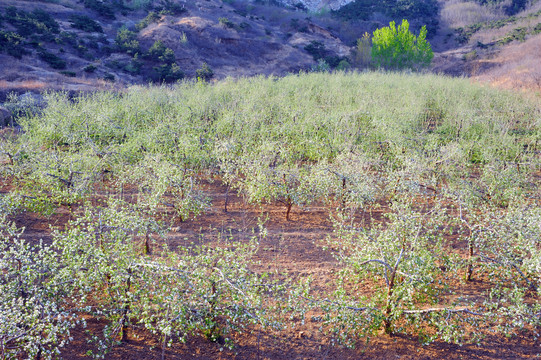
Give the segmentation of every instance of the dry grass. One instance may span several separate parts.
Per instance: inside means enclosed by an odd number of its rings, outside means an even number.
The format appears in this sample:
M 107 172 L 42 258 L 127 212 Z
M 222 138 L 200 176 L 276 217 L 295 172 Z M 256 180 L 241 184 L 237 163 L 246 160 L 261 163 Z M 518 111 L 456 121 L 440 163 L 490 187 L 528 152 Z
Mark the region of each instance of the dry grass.
M 444 25 L 450 28 L 464 27 L 476 23 L 497 20 L 505 17 L 502 5 L 508 2 L 506 1 L 497 6 L 490 6 L 492 5 L 483 6 L 475 2 L 459 0 L 440 1 L 441 11 L 441 20 Z
M 526 90 L 533 90 L 537 92 L 541 91 L 541 68 L 539 65 L 539 55 L 541 52 L 541 34 L 528 39 L 523 43 L 511 44 L 505 48 L 493 58 L 485 61 L 491 62 L 493 66 L 490 69 L 475 77 L 478 81 L 488 82 L 499 87 Z
M 40 90 L 45 89 L 48 85 L 47 83 L 37 80 L 32 80 L 14 81 L 12 82 L 4 80 L 0 80 L 0 91 L 5 90 L 13 89 L 15 88 L 29 90 L 27 91 L 36 90 Z

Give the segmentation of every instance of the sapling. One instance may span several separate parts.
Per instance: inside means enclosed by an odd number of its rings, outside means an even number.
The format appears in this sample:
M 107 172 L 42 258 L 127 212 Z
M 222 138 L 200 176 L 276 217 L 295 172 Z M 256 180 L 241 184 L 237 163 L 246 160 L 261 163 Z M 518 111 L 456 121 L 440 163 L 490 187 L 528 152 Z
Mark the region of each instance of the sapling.
M 450 292 L 447 282 L 457 267 L 454 263 L 453 258 L 444 248 L 443 237 L 446 229 L 441 227 L 447 217 L 445 209 L 438 207 L 415 210 L 411 203 L 394 202 L 392 206 L 392 212 L 388 214 L 389 220 L 387 224 L 375 225 L 372 229 L 344 227 L 338 224 L 331 242 L 337 249 L 336 256 L 346 265 L 335 298 L 319 303 L 328 313 L 327 321 L 339 332 L 340 328 L 347 329 L 339 335 L 347 342 L 362 334 L 369 336 L 380 330 L 387 334 L 410 331 L 412 327 L 417 327 L 419 318 L 424 316 L 430 318 L 423 323 L 433 326 L 438 334 L 447 339 L 459 337 L 459 329 L 449 335 L 442 334 L 443 328 L 438 326 L 442 319 L 466 315 L 470 318 L 479 315 L 466 304 L 454 304 L 444 299 Z M 373 290 L 364 295 L 352 293 L 366 282 L 371 283 Z
M 0 359 L 18 359 L 22 357 L 36 359 L 57 359 L 61 348 L 71 341 L 70 330 L 81 321 L 68 304 L 73 283 L 72 279 L 63 277 L 59 270 L 62 266 L 55 251 L 41 242 L 37 245 L 32 245 L 21 237 L 23 232 L 7 221 L 3 213 L 0 222 L 0 292 Z

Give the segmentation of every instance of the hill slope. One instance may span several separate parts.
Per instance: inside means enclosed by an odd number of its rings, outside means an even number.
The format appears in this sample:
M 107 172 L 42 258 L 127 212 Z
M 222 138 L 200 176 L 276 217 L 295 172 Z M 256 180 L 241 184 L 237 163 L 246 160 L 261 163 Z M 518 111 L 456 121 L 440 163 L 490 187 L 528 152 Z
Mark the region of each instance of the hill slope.
M 198 2 L 162 2 L 151 8 L 112 7 L 112 13 L 89 7 L 87 2 L 67 1 L 45 2 L 5 0 L 0 5 L 2 17 L 0 39 L 0 62 L 4 65 L 0 74 L 0 83 L 5 87 L 24 85 L 38 87 L 64 87 L 71 90 L 78 90 L 105 85 L 103 79 L 120 83 L 140 83 L 150 81 L 174 81 L 180 78 L 198 76 L 197 70 L 208 64 L 207 76 L 213 75 L 217 78 L 228 76 L 249 76 L 257 74 L 278 75 L 310 69 L 316 62 L 304 47 L 316 41 L 324 46 L 329 55 L 339 59 L 349 54 L 350 49 L 333 33 L 308 20 L 292 20 L 293 11 L 283 8 L 261 5 L 256 7 L 248 3 L 230 4 L 217 0 Z M 301 31 L 296 31 L 294 27 L 302 27 Z
M 458 76 L 466 76 L 510 87 L 539 88 L 536 60 L 539 54 L 538 44 L 541 38 L 541 2 L 523 3 L 517 0 L 487 1 L 445 0 L 388 0 L 377 2 L 365 0 L 253 0 L 211 0 L 199 1 L 167 0 L 42 0 L 38 1 L 6 0 L 0 3 L 0 101 L 11 91 L 41 90 L 50 88 L 78 91 L 137 83 L 172 82 L 182 78 L 224 78 L 228 76 L 279 75 L 312 70 L 320 57 L 335 68 L 344 60 L 342 68 L 351 65 L 361 69 L 367 65 L 357 62 L 355 51 L 356 42 L 364 32 L 371 32 L 393 20 L 408 18 L 415 32 L 423 24 L 428 24 L 430 40 L 436 53 L 432 71 Z

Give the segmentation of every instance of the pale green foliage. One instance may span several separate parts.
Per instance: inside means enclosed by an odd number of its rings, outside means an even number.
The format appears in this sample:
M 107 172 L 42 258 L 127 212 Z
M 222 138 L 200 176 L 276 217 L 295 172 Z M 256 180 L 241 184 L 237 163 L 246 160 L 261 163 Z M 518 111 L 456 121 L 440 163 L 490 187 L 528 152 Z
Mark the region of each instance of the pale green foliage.
M 442 241 L 444 233 L 437 225 L 442 223 L 446 215 L 444 209 L 435 208 L 425 213 L 413 211 L 410 204 L 393 204 L 393 212 L 389 214 L 390 223 L 384 226 L 376 226 L 371 229 L 361 229 L 346 227 L 337 224 L 332 242 L 337 249 L 337 257 L 347 265 L 342 278 L 345 284 L 340 284 L 335 296 L 336 300 L 323 306 L 330 312 L 326 320 L 336 329 L 336 336 L 342 341 L 346 343 L 360 335 L 370 336 L 376 334 L 381 328 L 388 332 L 409 332 L 412 326 L 422 326 L 418 322 L 416 310 L 440 304 L 437 311 L 427 312 L 433 322 L 440 312 L 450 316 L 452 314 L 441 301 L 441 296 L 448 292 L 445 279 L 454 278 L 451 260 L 446 253 Z M 349 296 L 344 286 L 353 286 L 353 290 L 366 281 L 372 281 L 374 290 L 370 295 L 363 297 Z M 439 334 L 446 340 L 452 340 L 461 334 Z M 408 320 L 410 315 L 416 318 L 408 324 L 402 320 Z M 451 304 L 448 308 L 455 311 L 455 306 Z
M 224 341 L 229 348 L 232 344 L 229 333 L 247 331 L 248 324 L 258 324 L 264 327 L 280 327 L 279 313 L 288 309 L 289 297 L 283 286 L 249 270 L 248 265 L 266 231 L 261 227 L 248 244 L 237 243 L 231 236 L 220 237 L 217 248 L 204 245 L 179 248 L 174 253 L 168 249 L 164 237 L 167 229 L 134 206 L 111 199 L 107 207 L 88 210 L 70 225 L 69 230 L 54 233 L 55 245 L 61 252 L 61 259 L 64 266 L 61 270 L 62 275 L 73 280 L 77 290 L 73 296 L 81 308 L 94 315 L 106 318 L 109 322 L 101 336 L 95 334 L 96 349 L 93 355 L 103 358 L 114 345 L 125 337 L 129 327 L 137 323 L 142 325 L 160 337 L 165 347 L 173 341 L 185 341 L 189 335 L 203 335 L 213 341 Z M 160 255 L 150 257 L 148 249 Z
M 359 208 L 363 208 L 372 203 L 378 198 L 380 191 L 378 181 L 369 171 L 370 165 L 370 161 L 360 153 L 342 153 L 333 162 L 321 161 L 315 166 L 311 176 L 308 180 L 312 188 L 325 200 L 333 204 L 337 199 L 339 203 L 338 209 L 344 212 L 355 213 Z
M 184 82 L 171 87 L 133 87 L 121 93 L 99 92 L 72 100 L 64 93 L 47 94 L 49 106 L 40 114 L 20 118 L 21 134 L 0 143 L 2 175 L 13 183 L 14 191 L 0 201 L 0 208 L 11 213 L 25 209 L 54 211 L 58 204 L 79 204 L 81 212 L 65 231 L 55 233 L 55 248 L 62 253 L 60 276 L 77 286 L 69 299 L 81 309 L 110 320 L 105 336 L 97 336 L 99 357 L 136 322 L 159 335 L 164 343 L 185 339 L 189 334 L 201 334 L 218 341 L 237 331 L 277 325 L 280 314 L 298 307 L 284 288 L 250 271 L 257 240 L 240 246 L 236 238 L 219 233 L 214 239 L 200 239 L 206 246 L 167 248 L 167 226 L 158 223 L 173 211 L 186 220 L 207 210 L 209 204 L 202 181 L 221 181 L 255 204 L 285 204 L 286 217 L 293 206 L 325 208 L 337 229 L 330 241 L 346 270 L 338 274 L 336 291 L 325 301 L 312 300 L 328 311 L 328 325 L 342 330 L 343 340 L 353 342 L 362 334 L 372 334 L 379 329 L 420 335 L 425 342 L 438 338 L 456 342 L 477 340 L 487 328 L 509 336 L 523 327 L 534 334 L 538 325 L 539 267 L 539 172 L 541 135 L 538 102 L 520 95 L 471 85 L 468 81 L 431 75 L 341 72 L 334 74 L 314 73 L 276 78 L 227 79 L 213 84 Z M 466 274 L 484 279 L 488 291 L 474 300 L 456 292 L 456 279 Z M 460 237 L 464 242 L 444 243 L 447 225 L 453 225 L 452 238 Z M 117 200 L 95 206 L 96 199 L 112 192 Z M 379 221 L 382 213 L 389 213 L 389 220 Z M 259 241 L 266 231 L 258 230 Z
M 40 242 L 38 246 L 33 246 L 21 238 L 22 232 L 6 220 L 5 214 L 1 214 L 0 222 L 0 359 L 18 359 L 24 355 L 28 358 L 35 358 L 39 355 L 41 359 L 56 359 L 59 354 L 59 349 L 70 341 L 70 330 L 79 321 L 67 306 L 65 296 L 69 293 L 71 286 L 69 279 L 62 278 L 58 273 L 61 267 L 56 252 Z
M 164 235 L 164 230 L 156 221 L 126 204 L 112 199 L 106 208 L 87 209 L 84 214 L 70 225 L 70 230 L 54 233 L 56 247 L 61 250 L 61 262 L 66 265 L 61 271 L 77 285 L 74 297 L 82 309 L 90 301 L 90 297 L 100 294 L 98 303 L 89 308 L 93 314 L 106 317 L 111 323 L 104 328 L 104 341 L 98 341 L 98 354 L 103 355 L 114 343 L 122 338 L 131 320 L 137 298 L 150 295 L 144 285 L 150 274 L 139 269 L 142 254 L 149 251 L 152 234 Z
M 427 33 L 426 26 L 422 27 L 417 37 L 409 31 L 409 25 L 408 21 L 404 19 L 401 25 L 396 26 L 394 21 L 390 22 L 389 26 L 375 30 L 372 37 L 372 48 L 371 52 L 373 61 L 376 66 L 391 69 L 403 69 L 407 68 L 414 69 L 425 67 L 429 65 L 433 57 L 433 53 L 430 45 L 426 38 Z
M 473 267 L 469 278 L 474 277 L 477 271 L 491 273 L 493 278 L 497 276 L 502 283 L 513 282 L 522 287 L 537 290 L 541 285 L 541 281 L 539 269 L 541 268 L 541 252 L 539 248 L 541 232 L 541 211 L 537 207 L 516 204 L 515 208 L 504 209 L 477 205 L 478 209 L 460 208 L 461 212 L 460 216 L 461 224 L 466 230 L 464 238 L 473 249 L 473 255 L 469 260 Z
M 228 347 L 232 347 L 231 333 L 247 331 L 251 324 L 277 329 L 282 326 L 278 316 L 283 309 L 287 309 L 287 297 L 281 298 L 278 294 L 284 287 L 250 271 L 248 265 L 258 246 L 257 238 L 253 238 L 249 244 L 235 244 L 235 240 L 231 235 L 219 239 L 221 247 L 200 246 L 188 249 L 180 249 L 178 254 L 170 253 L 168 258 L 163 258 L 156 262 L 141 265 L 154 271 L 154 285 L 146 284 L 154 289 L 154 295 L 142 298 L 141 306 L 156 310 L 139 317 L 148 329 L 162 336 L 164 341 L 179 339 L 184 341 L 188 335 L 203 335 L 211 341 L 225 342 Z M 285 301 L 281 304 L 275 303 L 276 300 Z
M 331 69 L 329 64 L 323 59 L 319 59 L 316 65 L 312 66 L 311 71 L 314 72 L 329 72 Z
M 293 205 L 305 205 L 310 203 L 317 196 L 314 192 L 314 188 L 307 186 L 308 184 L 302 180 L 309 176 L 310 168 L 306 166 L 302 166 L 292 163 L 284 162 L 283 158 L 284 154 L 278 151 L 265 155 L 254 161 L 254 156 L 248 156 L 244 157 L 235 164 L 243 175 L 242 180 L 235 183 L 236 187 L 247 196 L 248 201 L 255 203 L 268 202 L 266 203 L 277 202 L 283 204 L 286 208 L 286 219 L 289 220 L 290 212 Z
M 152 156 L 148 155 L 140 162 L 134 166 L 128 166 L 123 171 L 125 175 L 118 181 L 122 184 L 127 183 L 137 184 L 139 188 L 139 192 L 137 200 L 140 207 L 145 208 L 155 212 L 158 206 L 163 205 L 172 207 L 179 217 L 181 221 L 188 219 L 190 215 L 197 216 L 206 210 L 210 205 L 210 201 L 198 188 L 198 180 L 196 172 L 186 164 L 182 165 L 173 163 L 164 159 L 164 157 L 159 155 Z
M 357 40 L 355 52 L 355 65 L 361 68 L 369 67 L 372 58 L 372 54 L 371 36 L 369 33 L 365 32 L 362 37 L 362 38 Z

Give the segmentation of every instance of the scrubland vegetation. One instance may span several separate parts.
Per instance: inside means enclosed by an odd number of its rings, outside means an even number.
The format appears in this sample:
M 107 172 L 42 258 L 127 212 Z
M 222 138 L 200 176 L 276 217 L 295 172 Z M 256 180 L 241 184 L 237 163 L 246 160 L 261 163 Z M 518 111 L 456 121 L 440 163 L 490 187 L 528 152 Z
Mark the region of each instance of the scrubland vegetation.
M 541 270 L 540 153 L 541 127 L 539 101 L 471 84 L 468 80 L 426 75 L 375 73 L 317 73 L 277 78 L 228 79 L 211 85 L 202 81 L 181 83 L 172 87 L 133 87 L 119 93 L 98 92 L 71 99 L 65 93 L 49 93 L 45 110 L 18 118 L 22 131 L 4 133 L 0 146 L 2 166 L 0 281 L 0 358 L 54 358 L 71 339 L 70 331 L 91 317 L 105 320 L 105 330 L 88 335 L 93 347 L 91 355 L 102 358 L 135 327 L 156 335 L 163 347 L 200 335 L 223 346 L 234 347 L 234 334 L 262 331 L 276 332 L 298 325 L 308 311 L 332 342 L 353 346 L 374 336 L 399 333 L 414 334 L 425 344 L 438 339 L 455 343 L 480 342 L 489 334 L 508 337 L 519 333 L 535 342 L 541 328 Z M 310 277 L 291 277 L 285 272 L 263 272 L 253 259 L 267 233 L 265 216 L 261 217 L 250 238 L 235 237 L 235 230 L 219 233 L 216 241 L 172 246 L 169 237 L 173 226 L 181 228 L 216 205 L 228 211 L 228 196 L 234 193 L 263 212 L 269 206 L 279 205 L 287 222 L 316 206 L 325 210 L 334 230 L 317 242 L 339 261 L 330 284 L 312 289 Z M 69 211 L 70 222 L 54 229 L 49 242 L 30 242 L 11 220 L 17 215 L 35 213 L 53 218 L 61 208 Z M 213 204 L 203 184 L 224 184 L 224 204 Z M 475 283 L 478 293 L 471 297 L 466 290 Z

